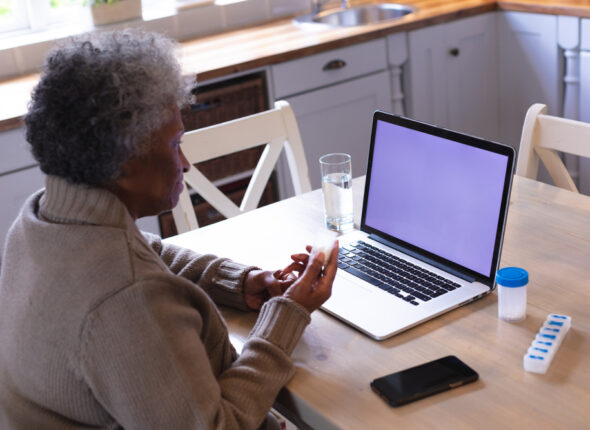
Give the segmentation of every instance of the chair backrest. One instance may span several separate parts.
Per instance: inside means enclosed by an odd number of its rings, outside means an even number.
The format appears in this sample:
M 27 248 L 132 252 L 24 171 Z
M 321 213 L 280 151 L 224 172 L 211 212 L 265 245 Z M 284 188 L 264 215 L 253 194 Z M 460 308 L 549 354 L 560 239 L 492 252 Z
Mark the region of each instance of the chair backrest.
M 558 117 L 546 115 L 547 107 L 543 104 L 534 104 L 528 109 L 525 119 L 522 132 L 516 174 L 533 179 L 537 179 L 539 160 L 543 162 L 556 186 L 572 191 L 579 192 L 557 151 L 590 158 L 590 124 Z
M 178 234 L 197 228 L 198 224 L 194 209 L 187 188 L 187 184 L 223 215 L 228 218 L 255 209 L 258 205 L 266 185 L 284 148 L 295 194 L 311 191 L 311 185 L 303 147 L 295 116 L 289 104 L 285 101 L 277 101 L 273 109 L 245 117 L 188 132 L 183 137 L 182 150 L 192 166 L 184 176 L 185 186 L 180 196 L 179 202 L 172 212 Z M 241 203 L 237 205 L 224 194 L 196 168 L 193 164 L 261 145 L 265 145 Z

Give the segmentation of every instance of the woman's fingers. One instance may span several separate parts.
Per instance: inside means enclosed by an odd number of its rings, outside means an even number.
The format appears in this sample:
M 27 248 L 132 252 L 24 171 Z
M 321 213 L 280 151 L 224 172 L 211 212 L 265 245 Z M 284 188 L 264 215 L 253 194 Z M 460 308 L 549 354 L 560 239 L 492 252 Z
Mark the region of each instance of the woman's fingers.
M 274 281 L 268 284 L 267 290 L 271 298 L 272 297 L 279 296 L 283 294 L 284 289 L 283 291 L 281 280 L 274 280 Z
M 330 258 L 328 264 L 323 268 L 323 264 L 325 260 L 324 252 L 322 251 L 308 258 L 308 262 L 303 273 L 295 283 L 285 292 L 285 296 L 289 297 L 306 308 L 310 313 L 318 308 L 330 297 L 332 289 L 332 284 L 336 274 L 338 261 L 338 243 L 336 240 L 331 250 Z
M 338 249 L 338 243 L 336 242 L 331 250 L 330 258 L 329 259 L 327 265 L 323 268 L 323 272 L 321 277 L 317 283 L 315 289 L 315 293 L 320 304 L 325 302 L 331 295 L 333 282 L 334 281 L 337 269 Z
M 302 272 L 305 268 L 305 264 L 297 262 L 293 262 L 286 267 L 282 270 L 282 276 L 284 276 L 288 274 L 292 274 L 292 272 Z
M 321 274 L 323 268 L 323 264 L 324 258 L 323 252 L 320 252 L 313 257 L 309 262 L 302 275 L 300 278 L 300 282 L 309 284 L 310 285 L 314 285 L 315 281 Z
M 338 265 L 338 255 L 339 245 L 337 240 L 332 249 L 328 264 L 324 267 L 324 275 L 321 281 L 322 286 L 329 286 L 330 290 L 336 274 Z
M 309 257 L 309 254 L 305 253 L 297 253 L 291 255 L 291 259 L 294 261 L 306 263 Z

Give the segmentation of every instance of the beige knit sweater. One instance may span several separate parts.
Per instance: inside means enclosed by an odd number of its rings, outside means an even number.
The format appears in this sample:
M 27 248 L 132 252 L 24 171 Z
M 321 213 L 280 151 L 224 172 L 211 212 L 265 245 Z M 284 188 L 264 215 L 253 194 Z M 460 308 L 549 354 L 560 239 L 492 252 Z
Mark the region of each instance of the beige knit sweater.
M 265 304 L 239 358 L 230 344 L 226 326 L 213 302 L 246 309 L 241 289 L 244 277 L 251 268 L 211 255 L 201 255 L 162 243 L 158 237 L 141 235 L 121 201 L 105 190 L 70 184 L 59 178 L 49 176 L 44 189 L 29 199 L 9 232 L 2 260 L 0 279 L 0 429 L 78 429 L 82 428 L 169 429 L 256 429 L 262 422 L 279 390 L 292 376 L 295 369 L 289 356 L 310 319 L 306 310 L 287 298 L 274 298 Z

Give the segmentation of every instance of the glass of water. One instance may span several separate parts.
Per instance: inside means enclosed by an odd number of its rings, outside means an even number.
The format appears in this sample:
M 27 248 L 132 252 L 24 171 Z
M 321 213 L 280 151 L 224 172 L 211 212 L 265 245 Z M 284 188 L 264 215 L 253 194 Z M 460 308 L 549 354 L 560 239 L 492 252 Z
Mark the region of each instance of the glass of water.
M 321 171 L 321 178 L 325 209 L 325 217 L 326 225 L 329 229 L 337 231 L 343 231 L 352 229 L 353 225 L 353 202 L 352 187 L 351 164 L 351 155 L 344 153 L 332 153 L 321 156 L 319 160 Z

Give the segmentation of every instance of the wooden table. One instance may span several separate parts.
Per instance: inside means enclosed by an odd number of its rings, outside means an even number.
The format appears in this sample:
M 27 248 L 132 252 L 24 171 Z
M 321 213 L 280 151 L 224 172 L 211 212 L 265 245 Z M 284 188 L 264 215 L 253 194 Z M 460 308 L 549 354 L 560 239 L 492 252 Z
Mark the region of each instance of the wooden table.
M 521 323 L 508 323 L 497 319 L 497 297 L 495 293 L 382 342 L 374 341 L 321 311 L 316 312 L 293 354 L 298 370 L 278 399 L 312 428 L 373 429 L 498 429 L 519 428 L 590 429 L 590 198 L 520 177 L 515 176 L 501 262 L 502 266 L 517 265 L 529 270 L 527 318 Z M 289 254 L 312 242 L 318 230 L 323 228 L 323 208 L 321 192 L 317 190 L 168 240 L 201 252 L 211 252 L 270 269 L 282 268 L 289 260 Z M 398 408 L 390 408 L 369 389 L 369 382 L 376 377 L 450 354 L 455 354 L 480 373 L 480 381 Z M 522 357 L 549 312 L 571 315 L 573 323 L 546 375 L 533 374 L 523 370 Z M 224 310 L 233 339 L 239 342 L 246 337 L 255 320 L 256 314 Z M 359 222 L 364 179 L 354 180 L 355 212 Z

